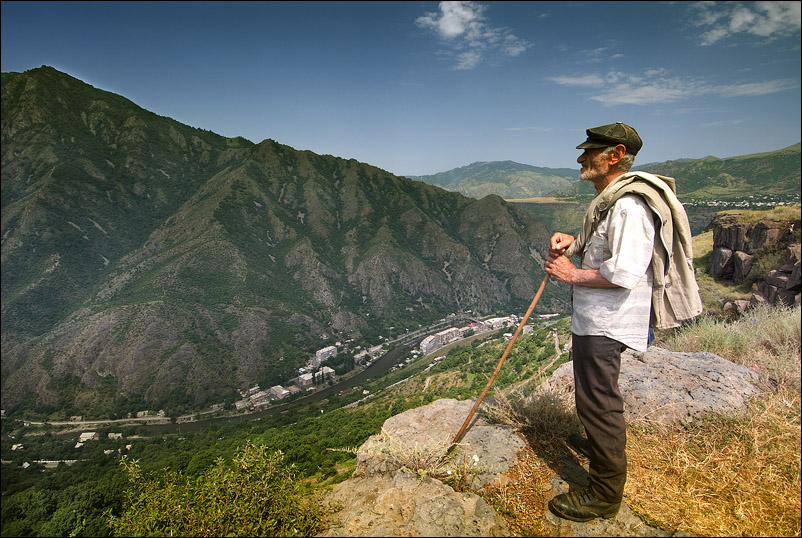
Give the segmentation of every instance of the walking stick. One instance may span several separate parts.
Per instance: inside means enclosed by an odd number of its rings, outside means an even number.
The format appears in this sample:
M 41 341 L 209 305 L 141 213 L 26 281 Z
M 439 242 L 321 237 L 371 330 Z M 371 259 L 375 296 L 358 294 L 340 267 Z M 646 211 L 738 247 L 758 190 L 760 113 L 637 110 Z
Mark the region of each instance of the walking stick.
M 451 449 L 458 443 L 490 387 L 497 376 L 510 351 L 539 300 L 550 276 L 547 272 L 532 302 L 505 350 L 486 386 L 474 405 L 468 416 L 452 442 Z

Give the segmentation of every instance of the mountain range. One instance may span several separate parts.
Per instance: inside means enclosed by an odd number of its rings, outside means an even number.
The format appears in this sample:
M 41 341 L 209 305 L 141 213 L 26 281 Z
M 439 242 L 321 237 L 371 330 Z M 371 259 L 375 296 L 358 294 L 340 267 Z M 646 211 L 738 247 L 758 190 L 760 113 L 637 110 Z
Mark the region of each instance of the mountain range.
M 549 234 L 541 223 L 496 195 L 475 199 L 392 174 L 368 164 L 294 149 L 269 139 L 257 144 L 241 138 L 227 138 L 151 113 L 119 95 L 101 90 L 45 65 L 24 73 L 2 73 L 2 408 L 10 413 L 116 416 L 139 409 L 165 408 L 171 414 L 235 398 L 236 391 L 257 384 L 268 386 L 290 379 L 316 350 L 337 342 L 367 345 L 457 311 L 472 310 L 476 315 L 524 311 L 544 274 L 542 264 Z M 538 309 L 564 311 L 568 305 L 566 288 L 549 286 Z
M 412 178 L 400 177 L 366 163 L 298 150 L 269 139 L 259 143 L 217 135 L 147 111 L 120 95 L 98 89 L 45 65 L 24 73 L 2 73 L 2 239 L 2 407 L 5 412 L 47 417 L 77 415 L 112 417 L 143 409 L 165 409 L 170 416 L 238 398 L 237 391 L 259 384 L 264 388 L 290 380 L 318 349 L 335 344 L 349 353 L 463 310 L 478 316 L 524 312 L 544 274 L 542 267 L 552 224 L 574 224 L 574 213 L 507 203 L 504 199 L 556 195 L 576 201 L 586 195 L 575 170 L 538 168 L 509 161 L 477 163 L 446 173 Z M 655 172 L 676 177 L 681 196 L 762 193 L 799 197 L 799 146 L 773 153 L 732 158 L 671 161 L 654 165 Z M 537 312 L 566 312 L 571 308 L 568 286 L 547 285 Z
M 579 175 L 579 169 L 562 168 L 558 169 L 532 166 L 511 161 L 494 161 L 490 162 L 476 162 L 466 166 L 431 175 L 409 177 L 412 179 L 439 186 L 450 191 L 456 191 L 473 198 L 481 198 L 492 193 L 507 199 L 514 199 L 540 197 L 559 190 L 567 189 L 577 183 Z
M 770 152 L 723 158 L 709 156 L 699 159 L 681 159 L 655 163 L 635 164 L 632 170 L 640 170 L 675 178 L 679 197 L 684 202 L 716 201 L 737 202 L 757 196 L 783 201 L 798 201 L 800 193 L 800 142 L 785 148 Z M 411 178 L 477 198 L 494 193 L 508 200 L 524 200 L 537 197 L 576 198 L 586 200 L 596 194 L 592 183 L 579 181 L 579 170 L 567 168 L 542 168 L 510 161 L 477 162 L 470 165 L 431 175 L 417 176 Z

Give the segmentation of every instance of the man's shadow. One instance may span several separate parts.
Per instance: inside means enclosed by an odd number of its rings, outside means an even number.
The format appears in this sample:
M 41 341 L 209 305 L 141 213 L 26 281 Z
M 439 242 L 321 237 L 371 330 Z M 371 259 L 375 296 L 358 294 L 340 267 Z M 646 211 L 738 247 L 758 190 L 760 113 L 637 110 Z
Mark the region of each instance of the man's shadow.
M 586 435 L 574 410 L 568 410 L 557 396 L 547 393 L 535 393 L 528 396 L 518 403 L 520 413 L 528 419 L 526 424 L 519 430 L 534 453 L 568 484 L 571 490 L 583 488 L 589 484 L 589 477 L 587 469 L 588 460 L 570 449 L 566 442 L 570 434 Z

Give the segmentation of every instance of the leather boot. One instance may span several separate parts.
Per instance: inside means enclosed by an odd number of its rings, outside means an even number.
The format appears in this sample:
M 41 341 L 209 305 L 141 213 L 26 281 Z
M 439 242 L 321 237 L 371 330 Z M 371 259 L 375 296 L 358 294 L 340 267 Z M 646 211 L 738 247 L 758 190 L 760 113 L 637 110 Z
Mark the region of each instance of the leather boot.
M 612 518 L 617 514 L 620 508 L 620 502 L 612 503 L 604 501 L 596 497 L 588 486 L 582 489 L 571 491 L 568 493 L 555 496 L 549 503 L 549 509 L 556 515 L 562 518 L 578 522 L 586 522 L 598 518 Z

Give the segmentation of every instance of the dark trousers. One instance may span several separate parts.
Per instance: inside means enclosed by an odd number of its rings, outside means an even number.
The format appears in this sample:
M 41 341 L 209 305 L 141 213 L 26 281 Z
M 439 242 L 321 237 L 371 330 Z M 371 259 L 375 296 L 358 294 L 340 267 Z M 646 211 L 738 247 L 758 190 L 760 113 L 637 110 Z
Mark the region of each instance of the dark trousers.
M 627 348 L 622 343 L 604 336 L 582 336 L 572 335 L 573 361 L 576 407 L 578 416 L 585 429 L 590 446 L 589 478 L 591 490 L 599 499 L 609 502 L 621 502 L 626 480 L 626 426 L 623 414 L 623 399 L 618 387 L 622 351 Z

